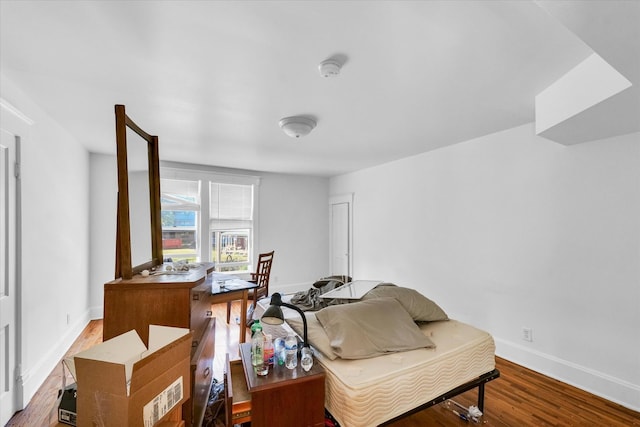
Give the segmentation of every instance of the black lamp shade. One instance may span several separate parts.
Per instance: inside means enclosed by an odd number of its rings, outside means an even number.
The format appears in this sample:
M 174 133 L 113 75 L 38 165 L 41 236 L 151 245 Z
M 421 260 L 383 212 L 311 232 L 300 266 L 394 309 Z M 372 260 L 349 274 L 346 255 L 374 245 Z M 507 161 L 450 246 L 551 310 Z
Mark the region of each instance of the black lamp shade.
M 267 324 L 274 325 L 280 325 L 284 323 L 284 318 L 282 310 L 280 306 L 274 305 L 270 305 L 265 312 L 261 318 L 262 322 Z

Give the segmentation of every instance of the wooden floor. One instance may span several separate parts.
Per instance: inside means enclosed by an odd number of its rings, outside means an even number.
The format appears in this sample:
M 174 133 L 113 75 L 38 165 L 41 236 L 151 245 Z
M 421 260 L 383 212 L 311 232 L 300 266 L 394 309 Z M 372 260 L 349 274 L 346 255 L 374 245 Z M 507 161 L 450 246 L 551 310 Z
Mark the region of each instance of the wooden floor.
M 497 357 L 496 364 L 502 376 L 486 385 L 485 413 L 480 423 L 487 426 L 640 426 L 640 413 L 628 409 Z M 6 426 L 38 427 L 50 425 L 49 419 L 62 381 L 62 366 L 58 365 L 31 401 L 25 410 L 17 413 Z M 213 306 L 216 319 L 216 347 L 214 363 L 214 374 L 217 379 L 222 379 L 225 352 L 237 356 L 238 348 L 239 326 L 232 321 L 231 325 L 225 324 L 226 304 Z M 393 423 L 393 427 L 411 427 L 475 425 L 458 418 L 446 404 L 440 404 Z M 73 354 L 102 341 L 102 321 L 92 321 L 69 350 L 68 354 Z M 454 399 L 465 406 L 476 405 L 477 391 L 470 391 Z M 234 311 L 239 311 L 239 304 L 234 306 Z

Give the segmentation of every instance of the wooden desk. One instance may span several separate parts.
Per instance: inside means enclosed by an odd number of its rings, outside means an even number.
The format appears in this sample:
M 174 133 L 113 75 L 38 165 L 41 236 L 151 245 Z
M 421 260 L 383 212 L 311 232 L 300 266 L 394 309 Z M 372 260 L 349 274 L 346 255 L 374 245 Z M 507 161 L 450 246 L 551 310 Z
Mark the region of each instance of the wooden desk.
M 267 376 L 258 376 L 254 371 L 251 361 L 251 343 L 240 344 L 240 353 L 244 370 L 247 388 L 251 395 L 251 427 L 258 427 L 278 425 L 287 426 L 305 426 L 324 427 L 325 372 L 321 365 L 316 361 L 309 372 L 305 372 L 298 362 L 296 369 L 291 370 L 279 365 L 272 366 Z
M 240 326 L 239 331 L 239 343 L 244 343 L 246 340 L 246 331 L 244 325 L 248 324 L 246 318 L 248 303 L 248 293 L 251 289 L 255 289 L 258 285 L 238 278 L 234 276 L 220 273 L 211 273 L 211 295 L 210 300 L 211 304 L 224 303 L 237 300 L 241 300 Z

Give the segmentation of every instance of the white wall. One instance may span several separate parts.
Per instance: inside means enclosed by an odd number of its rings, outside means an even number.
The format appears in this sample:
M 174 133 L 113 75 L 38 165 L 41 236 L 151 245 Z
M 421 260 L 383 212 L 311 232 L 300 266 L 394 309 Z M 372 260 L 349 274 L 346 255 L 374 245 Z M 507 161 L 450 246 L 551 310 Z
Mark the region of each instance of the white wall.
M 330 194 L 354 193 L 354 278 L 386 280 L 417 289 L 441 304 L 450 316 L 490 331 L 495 337 L 499 355 L 638 410 L 640 406 L 640 238 L 640 133 L 567 147 L 535 136 L 533 123 L 438 150 L 332 179 Z M 533 329 L 533 342 L 522 341 L 522 327 Z
M 89 155 L 82 145 L 63 129 L 10 81 L 4 76 L 0 76 L 1 97 L 34 121 L 29 133 L 22 140 L 21 152 L 22 226 L 22 271 L 23 355 L 22 368 L 24 384 L 24 403 L 28 402 L 89 320 L 87 282 L 89 273 Z
M 290 292 L 309 288 L 313 282 L 329 274 L 329 239 L 328 206 L 329 179 L 325 178 L 271 174 L 264 173 L 262 177 L 260 188 L 260 223 L 259 250 L 263 252 L 275 250 L 270 283 L 270 291 Z
M 92 319 L 98 319 L 103 317 L 103 310 L 104 284 L 114 279 L 115 267 L 116 234 L 117 222 L 117 165 L 115 155 L 91 153 L 90 158 L 91 171 L 90 182 L 91 193 L 90 206 L 91 241 L 90 246 L 90 278 L 89 283 L 91 315 Z
M 207 167 L 207 170 L 239 174 L 243 173 L 260 177 L 259 199 L 258 252 L 275 251 L 269 290 L 285 292 L 307 288 L 318 278 L 326 275 L 329 269 L 328 222 L 328 196 L 329 180 L 325 178 L 246 171 L 223 168 Z M 115 258 L 116 210 L 117 198 L 117 168 L 115 156 L 91 154 L 91 275 L 90 284 L 92 318 L 101 318 L 103 313 L 103 284 L 113 279 Z

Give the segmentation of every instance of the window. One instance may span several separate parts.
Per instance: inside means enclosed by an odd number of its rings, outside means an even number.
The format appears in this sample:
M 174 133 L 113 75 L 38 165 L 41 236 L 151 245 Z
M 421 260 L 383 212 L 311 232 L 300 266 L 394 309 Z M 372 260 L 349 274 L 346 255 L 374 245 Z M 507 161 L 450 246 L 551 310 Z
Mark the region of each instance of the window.
M 253 271 L 253 250 L 255 246 L 256 224 L 256 204 L 259 179 L 255 177 L 223 174 L 213 172 L 163 167 L 161 171 L 161 199 L 162 209 L 163 255 L 165 259 L 170 258 L 174 261 L 183 260 L 194 262 L 205 260 L 216 263 L 216 271 L 239 273 Z
M 174 261 L 184 260 L 190 262 L 196 262 L 201 260 L 198 228 L 198 219 L 200 215 L 200 182 L 195 181 L 168 179 L 161 179 L 161 208 L 163 259 L 170 258 Z
M 253 217 L 253 187 L 249 185 L 227 184 L 210 182 L 210 207 L 209 211 L 212 261 L 221 267 L 216 271 L 247 271 L 249 267 Z

